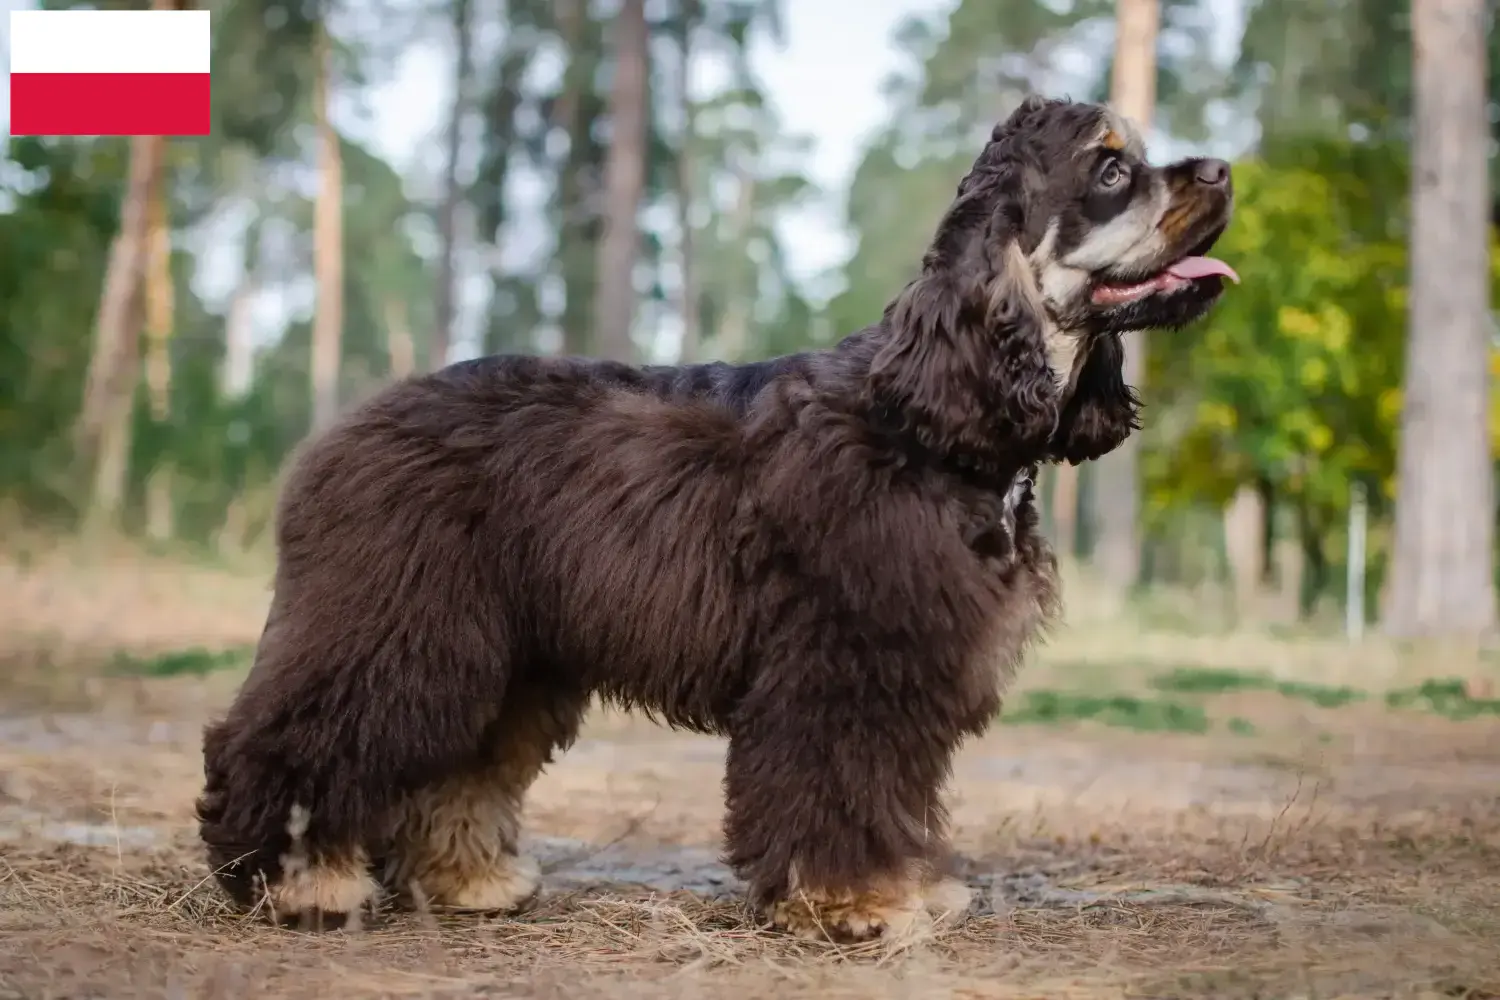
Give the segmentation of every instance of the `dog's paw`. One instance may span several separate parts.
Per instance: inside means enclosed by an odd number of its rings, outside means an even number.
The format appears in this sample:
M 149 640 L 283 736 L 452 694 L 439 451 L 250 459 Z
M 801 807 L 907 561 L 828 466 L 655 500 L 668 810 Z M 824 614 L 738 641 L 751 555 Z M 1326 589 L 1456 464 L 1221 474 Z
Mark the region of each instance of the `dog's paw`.
M 491 870 L 470 877 L 442 879 L 430 892 L 427 901 L 433 909 L 451 912 L 512 914 L 522 911 L 534 903 L 540 892 L 540 869 L 535 860 L 527 856 L 507 856 Z
M 353 929 L 358 926 L 360 916 L 380 894 L 380 887 L 368 871 L 361 857 L 347 862 L 288 866 L 280 879 L 269 887 L 267 903 L 272 917 L 278 923 L 306 930 Z
M 878 940 L 892 948 L 908 947 L 931 935 L 935 927 L 934 915 L 928 910 L 923 894 L 913 889 L 906 892 L 890 892 L 838 893 L 799 891 L 773 904 L 769 915 L 772 926 L 802 939 L 847 944 Z

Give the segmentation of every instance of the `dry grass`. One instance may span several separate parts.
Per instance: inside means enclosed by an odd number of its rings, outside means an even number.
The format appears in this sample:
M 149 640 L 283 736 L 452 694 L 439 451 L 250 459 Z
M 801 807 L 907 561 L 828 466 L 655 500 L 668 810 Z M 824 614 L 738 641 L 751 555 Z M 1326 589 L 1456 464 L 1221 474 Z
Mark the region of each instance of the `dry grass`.
M 1153 840 L 1122 854 L 1101 846 L 1090 861 L 1098 902 L 1074 906 L 1014 906 L 978 916 L 914 953 L 892 959 L 875 950 L 811 946 L 757 929 L 740 903 L 618 887 L 554 895 L 522 919 L 482 921 L 419 914 L 382 917 L 357 933 L 310 934 L 273 928 L 232 913 L 207 883 L 188 836 L 158 852 L 95 850 L 29 844 L 7 853 L 0 871 L 0 984 L 24 996 L 238 996 L 251 989 L 285 997 L 596 996 L 848 996 L 852 997 L 1375 996 L 1484 995 L 1497 990 L 1494 858 L 1472 855 L 1446 838 L 1419 864 L 1403 861 L 1389 844 L 1373 844 L 1368 871 L 1336 869 L 1311 841 L 1252 873 L 1223 871 L 1210 844 L 1188 865 L 1169 842 Z M 1022 851 L 1033 865 L 1045 853 L 1060 867 L 1077 867 L 1077 850 L 1035 844 Z
M 600 712 L 580 744 L 540 781 L 527 808 L 531 831 L 595 847 L 550 857 L 549 893 L 536 910 L 512 921 L 380 913 L 356 933 L 311 934 L 273 928 L 231 912 L 208 879 L 194 840 L 191 811 L 200 778 L 196 728 L 231 695 L 236 677 L 101 680 L 86 669 L 120 648 L 143 652 L 254 642 L 266 600 L 264 567 L 196 565 L 129 552 L 46 548 L 0 564 L 0 648 L 12 696 L 31 699 L 27 722 L 0 722 L 0 998 L 15 997 L 537 997 L 749 998 L 1482 997 L 1500 997 L 1500 723 L 1491 716 L 1462 723 L 1370 704 L 1328 709 L 1256 691 L 1223 696 L 1213 710 L 1254 721 L 1255 735 L 1136 733 L 1093 726 L 1001 728 L 960 755 L 953 784 L 955 838 L 983 904 L 966 923 L 906 955 L 807 945 L 758 928 L 735 893 L 702 890 L 703 858 L 717 848 L 722 744 Z M 1334 641 L 1286 641 L 1252 633 L 1196 637 L 1147 632 L 1090 609 L 1088 602 L 1024 678 L 1025 687 L 1098 685 L 1136 690 L 1162 669 L 1187 663 L 1378 688 L 1450 668 L 1375 643 L 1356 651 Z

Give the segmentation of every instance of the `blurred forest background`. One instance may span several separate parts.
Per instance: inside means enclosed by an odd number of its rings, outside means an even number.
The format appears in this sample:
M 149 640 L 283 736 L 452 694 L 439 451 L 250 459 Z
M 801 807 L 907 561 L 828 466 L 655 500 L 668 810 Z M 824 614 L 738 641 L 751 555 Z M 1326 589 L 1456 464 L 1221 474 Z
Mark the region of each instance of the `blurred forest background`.
M 299 440 L 390 379 L 487 352 L 578 352 L 639 361 L 757 358 L 826 344 L 872 321 L 912 274 L 939 215 L 993 123 L 1030 90 L 1113 101 L 1150 126 L 1155 160 L 1201 151 L 1234 159 L 1238 216 L 1217 250 L 1244 278 L 1200 328 L 1140 340 L 1132 361 L 1149 410 L 1136 446 L 1080 470 L 1049 471 L 1043 496 L 1056 545 L 1119 594 L 1195 621 L 1268 622 L 1287 629 L 1360 629 L 1363 607 L 1394 635 L 1484 635 L 1495 626 L 1494 471 L 1500 420 L 1489 386 L 1500 352 L 1490 305 L 1500 277 L 1493 171 L 1499 104 L 1493 0 L 914 0 L 895 36 L 902 68 L 865 99 L 885 109 L 844 191 L 821 188 L 809 176 L 819 137 L 790 134 L 757 73 L 752 47 L 785 40 L 785 0 L 217 0 L 214 10 L 214 131 L 207 139 L 9 139 L 0 166 L 0 483 L 8 532 L 100 530 L 226 554 L 267 546 L 279 470 Z M 413 164 L 393 164 L 345 124 L 391 113 L 368 100 L 415 44 L 441 47 L 451 104 Z M 839 203 L 852 251 L 830 274 L 797 274 L 788 219 L 830 199 Z

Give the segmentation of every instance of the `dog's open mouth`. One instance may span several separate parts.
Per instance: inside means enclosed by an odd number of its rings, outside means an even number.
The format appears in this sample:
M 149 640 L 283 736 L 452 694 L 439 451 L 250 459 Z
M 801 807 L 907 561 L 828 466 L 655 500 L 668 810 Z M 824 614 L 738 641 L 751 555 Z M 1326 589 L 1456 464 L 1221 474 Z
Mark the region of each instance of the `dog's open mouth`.
M 1109 306 L 1134 302 L 1152 295 L 1170 294 L 1188 287 L 1197 281 L 1215 277 L 1227 278 L 1237 284 L 1240 278 L 1232 267 L 1215 258 L 1202 256 L 1187 256 L 1175 262 L 1162 271 L 1142 281 L 1127 284 L 1097 283 L 1092 292 L 1093 304 Z

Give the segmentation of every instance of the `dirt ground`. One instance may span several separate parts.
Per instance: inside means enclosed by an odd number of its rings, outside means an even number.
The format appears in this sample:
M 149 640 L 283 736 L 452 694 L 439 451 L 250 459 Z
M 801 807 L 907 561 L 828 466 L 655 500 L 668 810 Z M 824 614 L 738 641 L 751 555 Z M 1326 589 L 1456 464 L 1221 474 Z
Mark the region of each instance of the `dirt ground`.
M 1500 997 L 1500 716 L 1456 720 L 1371 702 L 1329 708 L 1260 690 L 1216 696 L 1210 714 L 1236 720 L 1236 731 L 1143 732 L 1091 723 L 999 726 L 961 752 L 951 787 L 955 841 L 978 901 L 965 923 L 905 955 L 798 943 L 757 927 L 718 857 L 723 742 L 669 732 L 638 719 L 597 712 L 580 743 L 539 781 L 528 804 L 529 838 L 548 875 L 539 907 L 515 920 L 382 914 L 358 931 L 314 934 L 272 928 L 231 913 L 211 883 L 194 839 L 190 813 L 200 778 L 200 725 L 233 695 L 237 674 L 152 679 L 100 676 L 105 654 L 253 642 L 266 597 L 261 572 L 74 552 L 0 562 L 0 997 L 515 997 L 519 998 L 1008 997 Z M 1056 637 L 1021 684 L 1136 690 L 1145 673 L 1186 662 L 1388 687 L 1411 665 L 1389 649 L 1254 637 L 1175 636 L 1111 630 L 1082 614 Z

